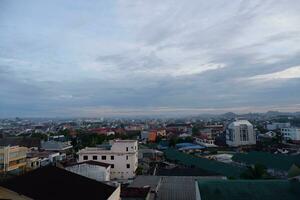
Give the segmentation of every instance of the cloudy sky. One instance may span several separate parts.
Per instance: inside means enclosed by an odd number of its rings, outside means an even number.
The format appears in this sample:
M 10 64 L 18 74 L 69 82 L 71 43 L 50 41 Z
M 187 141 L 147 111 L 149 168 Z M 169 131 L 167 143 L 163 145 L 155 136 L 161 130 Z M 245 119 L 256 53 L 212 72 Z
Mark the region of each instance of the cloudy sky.
M 236 112 L 262 112 L 268 110 L 295 111 L 300 109 L 300 0 L 190 0 L 186 1 L 178 0 L 113 0 L 109 1 L 99 0 L 51 0 L 47 1 L 33 0 L 0 0 L 0 117 L 29 116 L 92 116 L 143 115 L 175 115 L 203 113 Z

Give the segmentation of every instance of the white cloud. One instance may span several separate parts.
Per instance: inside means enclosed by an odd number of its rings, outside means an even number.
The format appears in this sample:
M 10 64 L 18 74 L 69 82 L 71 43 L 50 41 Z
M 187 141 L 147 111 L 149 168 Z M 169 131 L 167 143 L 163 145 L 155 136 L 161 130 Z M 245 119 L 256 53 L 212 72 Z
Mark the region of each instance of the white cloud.
M 283 79 L 289 79 L 300 78 L 300 66 L 295 66 L 284 70 L 272 73 L 265 74 L 259 75 L 254 76 L 249 78 L 251 80 L 265 81 L 269 81 Z

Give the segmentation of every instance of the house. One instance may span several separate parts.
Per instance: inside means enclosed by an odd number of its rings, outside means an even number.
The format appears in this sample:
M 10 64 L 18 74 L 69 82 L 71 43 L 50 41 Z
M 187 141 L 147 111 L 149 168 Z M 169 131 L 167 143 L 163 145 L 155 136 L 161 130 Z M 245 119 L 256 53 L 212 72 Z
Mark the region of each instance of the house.
M 150 131 L 148 135 L 148 141 L 151 142 L 156 142 L 157 136 L 157 132 L 155 131 Z
M 279 129 L 286 128 L 290 128 L 291 126 L 291 124 L 289 123 L 284 123 L 274 122 L 270 124 L 268 124 L 266 125 L 266 129 L 270 131 L 273 131 Z
M 120 200 L 120 186 L 114 186 L 108 185 L 92 179 L 87 178 L 57 167 L 49 166 L 37 169 L 27 173 L 21 176 L 18 176 L 1 183 L 0 186 L 14 192 L 32 199 L 47 200 L 63 200 L 67 199 L 78 200 L 86 199 L 91 200 Z
M 137 168 L 138 164 L 138 144 L 137 140 L 111 140 L 109 145 L 105 145 L 97 147 L 88 147 L 81 149 L 78 153 L 79 158 L 78 161 L 81 162 L 92 160 L 101 162 L 106 163 L 111 165 L 111 173 L 110 175 L 111 179 L 125 180 L 135 178 L 135 172 Z
M 96 161 L 84 161 L 86 162 L 77 163 L 73 163 L 64 165 L 64 169 L 71 172 L 84 176 L 88 178 L 93 179 L 99 181 L 110 181 L 110 175 L 111 165 L 109 164 Z
M 154 200 L 154 199 L 159 200 L 197 200 L 197 195 L 196 197 L 198 186 L 195 180 L 195 176 L 138 176 L 127 188 L 145 188 L 150 187 L 150 194 L 149 199 Z M 217 178 L 212 178 L 215 179 Z
M 226 132 L 226 143 L 227 145 L 235 147 L 245 145 L 255 145 L 256 143 L 256 137 L 254 132 L 253 125 L 247 120 L 238 120 L 229 124 L 227 129 Z
M 27 147 L 13 146 L 0 146 L 0 173 L 6 173 L 6 172 L 18 174 L 24 172 L 26 167 L 26 154 L 28 150 Z
M 38 167 L 41 167 L 49 165 L 54 165 L 59 161 L 64 161 L 66 157 L 66 156 L 64 153 L 48 151 L 38 151 L 34 150 L 27 153 L 27 165 L 30 171 L 30 168 L 34 169 Z M 36 164 L 31 164 L 34 162 L 36 162 Z
M 52 141 L 54 140 L 50 141 L 42 142 L 41 147 L 41 149 L 48 151 L 49 151 L 66 152 L 71 150 L 73 146 L 69 143 L 71 142 L 66 142 Z
M 73 147 L 70 142 L 70 141 L 65 142 L 55 141 L 45 141 L 47 142 L 42 142 L 41 147 L 42 150 L 54 152 L 59 152 L 61 155 L 65 155 L 67 160 L 73 160 Z
M 281 132 L 283 136 L 284 140 L 289 140 L 295 143 L 300 143 L 300 128 L 292 127 L 290 128 L 283 128 L 282 127 Z
M 216 147 L 218 146 L 214 144 L 215 140 L 213 139 L 208 135 L 206 135 L 202 134 L 202 135 L 194 137 L 195 141 L 195 143 L 196 143 L 202 146 L 207 147 Z

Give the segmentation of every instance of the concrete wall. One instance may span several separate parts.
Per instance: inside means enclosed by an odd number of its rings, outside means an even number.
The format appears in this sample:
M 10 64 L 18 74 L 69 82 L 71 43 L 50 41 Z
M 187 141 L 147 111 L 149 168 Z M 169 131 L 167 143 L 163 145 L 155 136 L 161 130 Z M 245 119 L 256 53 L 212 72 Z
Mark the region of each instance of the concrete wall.
M 92 165 L 85 163 L 84 164 L 80 164 L 67 167 L 65 169 L 72 172 L 98 181 L 110 181 L 110 167 L 106 168 L 106 167 L 96 165 Z

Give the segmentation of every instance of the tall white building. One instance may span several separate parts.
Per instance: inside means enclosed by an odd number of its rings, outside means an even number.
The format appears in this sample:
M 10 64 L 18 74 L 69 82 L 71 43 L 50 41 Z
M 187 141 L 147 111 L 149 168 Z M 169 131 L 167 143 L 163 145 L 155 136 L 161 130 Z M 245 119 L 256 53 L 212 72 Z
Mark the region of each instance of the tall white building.
M 287 140 L 291 140 L 295 142 L 300 142 L 300 128 L 293 127 L 291 128 L 282 128 L 281 131 L 282 134 L 284 139 Z
M 130 179 L 135 177 L 135 172 L 138 166 L 138 142 L 135 140 L 111 140 L 110 145 L 99 147 L 87 147 L 83 149 L 78 152 L 79 158 L 78 162 L 83 162 L 88 160 L 92 160 L 110 164 L 111 166 L 110 175 L 111 179 Z
M 256 144 L 256 139 L 254 131 L 253 126 L 249 121 L 245 120 L 238 120 L 229 124 L 227 129 L 226 132 L 226 144 L 228 144 L 230 146 L 234 146 L 251 145 Z

